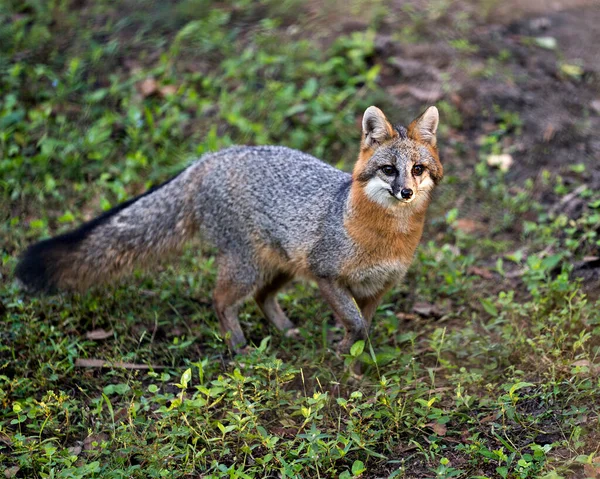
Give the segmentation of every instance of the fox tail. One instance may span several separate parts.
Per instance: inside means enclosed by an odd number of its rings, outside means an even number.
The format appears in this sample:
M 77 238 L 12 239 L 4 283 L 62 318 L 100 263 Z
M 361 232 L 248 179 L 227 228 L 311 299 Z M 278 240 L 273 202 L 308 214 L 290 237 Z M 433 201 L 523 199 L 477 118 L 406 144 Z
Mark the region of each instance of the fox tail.
M 189 168 L 168 181 L 139 196 L 119 205 L 72 231 L 31 245 L 22 255 L 15 271 L 16 277 L 26 289 L 35 292 L 83 291 L 95 285 L 102 284 L 128 273 L 136 266 L 148 265 L 177 250 L 196 233 L 198 227 L 194 212 L 189 177 L 190 172 Z

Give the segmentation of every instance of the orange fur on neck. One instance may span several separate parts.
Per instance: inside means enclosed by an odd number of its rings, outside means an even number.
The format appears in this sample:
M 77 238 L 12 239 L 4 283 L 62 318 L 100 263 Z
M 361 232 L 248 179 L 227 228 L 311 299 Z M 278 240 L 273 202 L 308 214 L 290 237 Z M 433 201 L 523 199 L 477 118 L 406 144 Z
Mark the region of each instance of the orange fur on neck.
M 421 238 L 423 229 L 427 203 L 417 210 L 412 210 L 410 214 L 398 213 L 375 202 L 368 198 L 361 184 L 357 181 L 353 181 L 350 192 L 350 212 L 344 223 L 346 230 L 350 236 L 362 250 L 354 266 L 366 267 L 388 261 L 399 261 L 407 265 L 411 262 L 415 251 Z M 409 204 L 398 208 L 410 208 Z

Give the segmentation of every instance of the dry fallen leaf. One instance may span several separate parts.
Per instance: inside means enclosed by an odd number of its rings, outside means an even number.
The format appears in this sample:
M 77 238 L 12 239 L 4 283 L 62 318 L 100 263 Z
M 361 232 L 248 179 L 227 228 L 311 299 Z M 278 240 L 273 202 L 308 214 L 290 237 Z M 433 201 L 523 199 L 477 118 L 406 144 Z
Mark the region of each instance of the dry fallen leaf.
M 172 95 L 176 93 L 178 88 L 174 85 L 166 85 L 161 87 L 160 87 L 159 91 L 162 96 L 164 97 Z
M 20 467 L 18 466 L 14 466 L 4 470 L 4 476 L 8 479 L 12 478 L 16 476 L 20 469 Z
M 106 331 L 102 329 L 97 329 L 86 333 L 86 338 L 92 340 L 101 340 L 106 339 L 112 336 L 113 336 L 113 330 Z
M 583 359 L 581 360 L 579 360 L 572 363 L 572 366 L 579 367 L 589 367 L 591 364 L 589 360 Z
M 418 314 L 422 316 L 429 317 L 441 317 L 442 313 L 436 305 L 431 303 L 423 302 L 415 303 L 413 307 L 413 311 Z
M 493 413 L 479 420 L 480 423 L 486 423 L 492 421 L 494 421 L 496 418 L 496 413 Z
M 411 321 L 419 319 L 419 317 L 417 314 L 400 312 L 396 313 L 396 317 L 400 320 L 404 320 Z
M 462 218 L 455 221 L 454 223 L 454 227 L 468 234 L 471 234 L 477 232 L 483 232 L 487 231 L 486 225 L 480 222 L 465 218 Z
M 432 428 L 435 434 L 439 436 L 443 436 L 446 434 L 447 430 L 446 426 L 437 422 L 433 422 L 428 424 L 428 426 Z
M 281 437 L 284 437 L 291 438 L 295 437 L 298 432 L 297 428 L 275 427 L 271 429 L 273 433 Z
M 509 154 L 501 154 L 499 155 L 489 155 L 487 159 L 487 164 L 490 166 L 498 167 L 500 170 L 505 172 L 509 170 L 512 165 L 514 161 L 512 156 Z
M 408 93 L 416 99 L 425 102 L 429 102 L 433 103 L 438 101 L 443 97 L 443 93 L 441 87 L 435 84 L 430 84 L 428 88 L 409 87 Z
M 71 446 L 73 447 L 69 447 L 68 450 L 69 454 L 73 456 L 79 456 L 79 455 L 82 451 L 82 447 L 80 446 Z
M 556 132 L 556 128 L 553 124 L 548 124 L 543 133 L 543 138 L 545 142 L 550 142 L 553 138 L 554 137 Z
M 472 266 L 468 268 L 468 272 L 469 274 L 479 276 L 485 279 L 493 279 L 494 276 L 493 276 L 492 272 L 487 269 L 478 267 L 476 266 Z
M 584 464 L 583 468 L 586 476 L 586 478 L 600 479 L 600 464 Z
M 101 433 L 96 435 L 92 435 L 85 438 L 83 444 L 83 449 L 87 451 L 90 450 L 99 450 L 102 442 L 108 440 L 108 435 Z
M 137 84 L 137 88 L 139 92 L 143 97 L 147 97 L 157 92 L 158 85 L 155 79 L 151 78 L 148 78 Z
M 395 85 L 388 88 L 388 92 L 393 96 L 403 96 L 404 94 L 408 94 L 418 100 L 428 102 L 435 102 L 442 98 L 443 94 L 441 87 L 435 83 L 428 83 L 421 87 L 417 87 L 406 84 Z

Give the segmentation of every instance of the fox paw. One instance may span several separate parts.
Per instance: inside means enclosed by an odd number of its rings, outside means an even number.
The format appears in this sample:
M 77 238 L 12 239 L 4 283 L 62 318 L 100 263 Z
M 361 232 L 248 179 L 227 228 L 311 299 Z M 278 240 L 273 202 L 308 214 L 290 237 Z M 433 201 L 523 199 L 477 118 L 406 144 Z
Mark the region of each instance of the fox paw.
M 238 347 L 234 349 L 234 354 L 236 355 L 245 356 L 249 354 L 255 350 L 255 348 L 249 345 L 246 345 L 242 347 Z
M 291 339 L 298 340 L 302 340 L 303 338 L 300 332 L 299 328 L 294 327 L 289 329 L 284 332 L 284 336 Z

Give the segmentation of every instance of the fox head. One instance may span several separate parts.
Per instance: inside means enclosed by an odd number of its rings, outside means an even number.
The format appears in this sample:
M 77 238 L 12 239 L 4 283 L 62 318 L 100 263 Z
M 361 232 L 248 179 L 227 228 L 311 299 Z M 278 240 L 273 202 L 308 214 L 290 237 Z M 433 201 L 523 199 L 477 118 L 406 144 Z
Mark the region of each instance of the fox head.
M 386 208 L 396 209 L 408 206 L 427 205 L 430 193 L 443 176 L 443 168 L 440 162 L 436 144 L 436 133 L 439 121 L 439 115 L 436 106 L 431 106 L 406 128 L 392 125 L 379 108 L 371 106 L 365 111 L 362 122 L 362 137 L 360 154 L 353 173 L 353 180 L 362 188 L 368 199 Z

